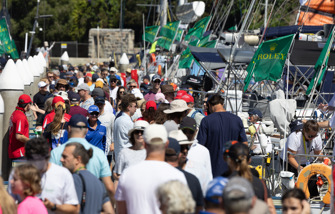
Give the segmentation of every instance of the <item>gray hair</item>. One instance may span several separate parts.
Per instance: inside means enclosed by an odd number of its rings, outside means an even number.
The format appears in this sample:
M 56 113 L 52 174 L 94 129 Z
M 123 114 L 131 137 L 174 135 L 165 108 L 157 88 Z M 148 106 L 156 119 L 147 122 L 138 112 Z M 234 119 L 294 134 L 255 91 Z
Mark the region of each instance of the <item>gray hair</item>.
M 165 210 L 167 214 L 177 214 L 194 213 L 196 205 L 194 200 L 193 199 L 190 189 L 184 184 L 179 181 L 175 180 L 173 180 L 165 183 L 158 187 L 157 192 L 157 197 L 161 204 L 161 209 Z

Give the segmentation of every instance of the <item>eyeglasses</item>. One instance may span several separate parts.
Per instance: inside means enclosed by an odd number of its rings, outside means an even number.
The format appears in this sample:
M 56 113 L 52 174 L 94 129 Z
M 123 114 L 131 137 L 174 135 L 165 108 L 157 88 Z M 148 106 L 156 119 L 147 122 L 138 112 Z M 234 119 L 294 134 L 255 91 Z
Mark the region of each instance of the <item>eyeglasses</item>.
M 188 134 L 193 135 L 195 132 L 196 131 L 186 128 L 182 130 L 184 134 Z
M 154 83 L 160 83 L 162 81 L 158 80 L 155 80 Z
M 139 135 L 139 134 L 143 135 L 144 131 L 142 130 L 136 130 L 135 129 L 134 134 Z
M 109 81 L 112 83 L 116 83 L 117 81 L 118 80 L 113 80 L 115 79 Z
M 129 88 L 136 88 L 136 86 L 129 86 Z
M 123 91 L 118 92 L 121 94 L 122 94 L 126 93 Z
M 48 76 L 48 78 L 54 78 L 54 76 Z
M 89 114 L 92 116 L 98 116 L 99 114 L 99 112 L 93 112 Z
M 58 84 L 58 88 L 66 88 L 66 86 L 61 84 Z
M 190 149 L 190 145 L 186 144 L 184 145 L 180 145 L 181 152 L 182 151 L 186 150 L 184 149 L 189 150 Z

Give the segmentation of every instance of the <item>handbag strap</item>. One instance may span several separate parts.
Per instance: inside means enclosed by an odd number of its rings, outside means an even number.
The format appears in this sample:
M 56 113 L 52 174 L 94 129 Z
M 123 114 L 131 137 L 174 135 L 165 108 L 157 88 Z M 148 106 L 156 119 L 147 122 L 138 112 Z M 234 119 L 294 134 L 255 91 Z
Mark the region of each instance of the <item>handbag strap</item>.
M 82 200 L 81 198 L 80 208 L 82 214 L 85 206 L 86 200 L 86 187 L 83 176 L 79 172 L 77 173 L 81 179 L 83 185 Z

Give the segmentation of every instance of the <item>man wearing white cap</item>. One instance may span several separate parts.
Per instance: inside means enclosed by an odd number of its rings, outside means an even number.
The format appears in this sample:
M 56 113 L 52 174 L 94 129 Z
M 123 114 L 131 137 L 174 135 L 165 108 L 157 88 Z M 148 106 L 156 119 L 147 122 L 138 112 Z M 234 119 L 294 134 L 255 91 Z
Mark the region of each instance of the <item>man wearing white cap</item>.
M 166 143 L 168 143 L 167 133 L 165 127 L 162 125 L 153 124 L 144 129 L 144 138 L 147 155 L 146 160 L 127 168 L 121 175 L 115 197 L 117 202 L 118 213 L 138 213 L 140 208 L 140 213 L 160 213 L 158 199 L 157 201 L 156 193 L 157 187 L 166 182 L 172 180 L 178 180 L 185 184 L 187 184 L 184 174 L 164 161 L 165 157 L 165 153 Z
M 48 84 L 46 82 L 42 81 L 41 80 L 38 84 L 39 92 L 36 93 L 33 97 L 33 101 L 34 105 L 37 105 L 39 109 L 44 109 L 44 105 L 46 98 L 46 96 L 47 98 L 49 93 L 48 90 Z M 38 121 L 41 121 L 43 114 L 36 112 L 37 119 L 38 118 L 40 118 L 40 120 L 36 120 Z M 42 123 L 40 122 L 39 123 L 37 121 L 36 125 L 37 126 L 42 126 Z

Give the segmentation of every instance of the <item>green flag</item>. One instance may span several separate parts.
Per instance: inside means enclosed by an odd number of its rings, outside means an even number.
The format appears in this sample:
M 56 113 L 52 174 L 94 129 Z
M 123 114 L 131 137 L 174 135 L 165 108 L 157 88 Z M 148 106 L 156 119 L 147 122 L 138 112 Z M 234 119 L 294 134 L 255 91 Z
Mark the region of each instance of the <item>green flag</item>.
M 175 39 L 177 41 L 181 41 L 182 37 L 184 33 L 184 30 L 178 29 L 177 35 Z
M 177 22 L 168 22 L 167 25 L 163 26 L 160 31 L 159 36 L 160 37 L 157 41 L 157 45 L 167 50 L 170 50 L 171 45 L 173 42 L 176 36 L 180 21 L 175 21 Z
M 144 36 L 145 36 L 145 41 L 152 43 L 154 42 L 160 27 L 161 26 L 147 26 L 149 27 L 145 27 L 145 34 L 146 35 L 142 35 L 142 40 L 144 40 Z
M 178 67 L 179 69 L 184 68 L 190 68 L 194 59 L 193 55 L 192 55 L 190 50 L 188 47 L 182 54 L 179 61 L 179 65 Z
M 210 35 L 209 35 L 205 37 L 204 37 L 201 39 L 200 40 L 198 44 L 198 47 L 200 47 L 209 41 L 210 37 Z
M 19 57 L 14 40 L 11 40 L 7 25 L 6 19 L 2 18 L 4 19 L 0 19 L 0 40 L 4 50 L 6 54 L 10 55 L 12 59 L 18 59 Z
M 218 40 L 213 40 L 208 42 L 207 42 L 200 47 L 214 48 L 216 47 Z
M 314 68 L 315 72 L 311 81 L 307 89 L 306 94 L 309 95 L 317 78 L 318 78 L 318 81 L 316 86 L 319 86 L 321 83 L 327 67 L 330 51 L 331 47 L 333 43 L 334 37 L 334 27 L 332 31 L 332 32 L 329 36 L 325 45 L 316 63 Z M 322 69 L 323 64 L 324 66 Z M 321 75 L 320 73 L 321 71 Z
M 197 46 L 199 42 L 199 40 L 197 39 L 195 40 L 194 40 L 190 42 L 189 41 L 189 45 L 193 46 Z
M 188 41 L 192 38 L 190 37 L 195 37 L 199 39 L 201 39 L 205 30 L 206 30 L 208 25 L 211 18 L 211 16 L 207 16 L 200 20 L 190 29 L 185 37 L 185 41 Z
M 285 36 L 264 42 L 260 45 L 247 68 L 248 75 L 244 81 L 245 83 L 244 92 L 248 87 L 248 85 L 254 73 L 255 81 L 269 80 L 276 81 L 281 78 L 282 72 L 283 67 L 294 36 L 294 34 Z

